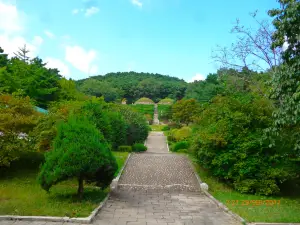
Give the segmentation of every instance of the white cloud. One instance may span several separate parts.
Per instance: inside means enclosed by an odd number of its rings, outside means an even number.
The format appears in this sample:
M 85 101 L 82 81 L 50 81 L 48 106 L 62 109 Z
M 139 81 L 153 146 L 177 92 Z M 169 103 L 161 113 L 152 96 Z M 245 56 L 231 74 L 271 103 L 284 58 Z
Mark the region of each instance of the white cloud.
M 97 59 L 97 52 L 94 50 L 90 50 L 88 51 L 83 48 L 80 46 L 66 46 L 65 51 L 65 60 L 70 63 L 77 69 L 89 75 L 98 73 L 98 66 L 94 64 L 96 59 Z
M 14 33 L 15 32 L 20 31 L 23 29 L 22 24 L 22 20 L 20 14 L 17 9 L 16 5 L 11 3 L 4 3 L 4 2 L 0 0 L 0 31 L 6 34 Z
M 45 60 L 46 64 L 47 62 L 46 67 L 48 68 L 52 68 L 56 69 L 55 68 L 59 70 L 61 75 L 62 75 L 67 78 L 71 77 L 70 76 L 70 71 L 68 67 L 62 60 L 54 58 L 48 57 Z
M 39 36 L 35 36 L 33 39 L 32 43 L 37 46 L 40 46 L 43 42 L 43 38 Z
M 78 14 L 80 10 L 78 9 L 73 9 L 72 12 L 72 14 Z
M 98 8 L 94 6 L 91 7 L 87 9 L 86 8 L 85 15 L 86 16 L 90 16 L 99 12 L 99 8 Z
M 190 83 L 195 81 L 204 80 L 207 78 L 203 75 L 199 73 L 197 73 L 194 77 L 193 76 L 189 82 L 190 82 Z
M 54 39 L 55 37 L 55 35 L 51 32 L 47 30 L 44 31 L 44 32 L 46 36 L 50 38 L 50 39 Z
M 131 2 L 134 6 L 135 5 L 139 7 L 142 7 L 143 5 L 143 3 L 139 0 L 131 0 Z
M 0 45 L 9 56 L 10 57 L 14 56 L 13 53 L 18 51 L 20 47 L 22 47 L 26 44 L 27 49 L 31 52 L 27 53 L 29 57 L 36 57 L 38 53 L 40 45 L 42 44 L 43 40 L 40 36 L 34 36 L 33 41 L 29 42 L 22 36 L 22 32 L 25 28 L 24 23 L 26 16 L 23 12 L 17 9 L 16 4 L 12 3 L 16 1 L 6 1 L 0 0 Z

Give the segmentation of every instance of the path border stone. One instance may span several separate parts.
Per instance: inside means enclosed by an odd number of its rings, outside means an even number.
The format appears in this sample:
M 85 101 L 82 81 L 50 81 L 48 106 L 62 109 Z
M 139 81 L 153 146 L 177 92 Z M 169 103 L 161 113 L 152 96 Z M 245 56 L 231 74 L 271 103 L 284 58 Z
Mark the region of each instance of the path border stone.
M 238 215 L 229 210 L 226 206 L 215 198 L 207 191 L 200 188 L 201 192 L 202 192 L 216 204 L 216 205 L 227 213 L 234 217 L 235 219 L 239 221 L 243 224 L 248 225 L 300 225 L 300 223 L 276 223 L 258 222 L 253 222 L 249 223 L 244 219 Z M 200 178 L 194 165 L 190 159 L 188 159 L 194 169 L 194 173 L 199 183 L 200 186 L 202 182 L 203 183 Z M 186 155 L 184 156 L 188 158 Z
M 88 224 L 92 223 L 94 219 L 97 214 L 102 208 L 106 203 L 110 196 L 110 193 L 108 193 L 104 200 L 100 203 L 98 207 L 93 210 L 91 214 L 87 217 L 69 218 L 71 217 L 61 217 L 41 216 L 24 216 L 4 215 L 0 216 L 0 221 L 9 221 L 13 220 L 20 221 L 18 220 L 27 221 L 31 221 L 52 222 L 70 222 L 75 223 Z M 124 169 L 128 162 L 130 157 L 131 157 L 131 153 L 130 152 L 123 166 L 119 172 L 117 177 L 111 182 L 111 184 L 115 182 L 117 186 L 119 181 L 121 175 L 122 175 Z
M 229 210 L 226 206 L 211 195 L 208 191 L 201 189 L 201 184 L 204 183 L 200 178 L 194 165 L 192 161 L 185 155 L 185 156 L 189 161 L 191 165 L 193 168 L 193 170 L 199 184 L 199 188 L 201 191 L 203 193 L 210 199 L 221 209 L 230 215 L 235 219 L 243 224 L 247 224 L 245 219 L 244 219 L 238 215 Z

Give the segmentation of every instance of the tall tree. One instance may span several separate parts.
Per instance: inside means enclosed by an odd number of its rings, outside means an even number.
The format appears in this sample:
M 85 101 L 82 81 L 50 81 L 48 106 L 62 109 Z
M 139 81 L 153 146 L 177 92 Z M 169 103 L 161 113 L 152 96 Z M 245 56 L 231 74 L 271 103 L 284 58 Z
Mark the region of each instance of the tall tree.
M 29 60 L 28 53 L 30 52 L 26 46 L 26 45 L 25 43 L 23 47 L 19 47 L 19 50 L 15 53 L 14 54 L 16 57 L 25 62 L 27 62 Z
M 6 66 L 8 62 L 8 54 L 5 54 L 3 49 L 0 47 L 0 68 Z
M 271 96 L 275 101 L 277 109 L 273 114 L 274 120 L 274 126 L 267 130 L 277 138 L 272 139 L 271 145 L 275 145 L 284 146 L 282 148 L 292 150 L 288 153 L 291 157 L 300 159 L 300 78 L 300 25 L 300 2 L 296 0 L 279 0 L 281 7 L 280 9 L 274 9 L 269 11 L 269 13 L 274 19 L 273 23 L 276 28 L 276 30 L 273 35 L 273 47 L 282 46 L 287 39 L 288 47 L 283 53 L 284 63 L 277 69 L 273 75 L 272 86 L 272 94 Z
M 281 9 L 273 9 L 268 12 L 271 17 L 274 17 L 273 25 L 274 25 L 276 29 L 272 36 L 273 41 L 272 46 L 273 50 L 278 47 L 282 47 L 285 43 L 287 45 L 287 49 L 283 53 L 283 59 L 287 62 L 293 61 L 297 57 L 299 57 L 300 53 L 300 4 L 299 0 L 278 0 L 281 6 Z
M 280 58 L 281 48 L 270 48 L 272 43 L 272 34 L 274 31 L 273 26 L 266 20 L 257 20 L 257 12 L 255 12 L 250 14 L 258 26 L 258 30 L 254 30 L 250 28 L 247 28 L 241 24 L 239 19 L 237 19 L 235 24 L 230 33 L 236 34 L 237 41 L 229 47 L 222 47 L 218 46 L 213 52 L 212 59 L 223 67 L 234 68 L 240 70 L 244 68 L 263 71 L 267 68 L 269 69 L 274 67 L 280 64 Z

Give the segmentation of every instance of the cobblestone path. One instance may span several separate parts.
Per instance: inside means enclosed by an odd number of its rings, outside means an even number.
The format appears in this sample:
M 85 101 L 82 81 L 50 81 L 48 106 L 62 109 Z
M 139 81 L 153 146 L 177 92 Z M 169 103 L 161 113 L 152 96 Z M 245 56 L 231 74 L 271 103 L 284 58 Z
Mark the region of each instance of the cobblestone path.
M 242 223 L 235 221 L 231 216 L 220 209 L 205 195 L 201 193 L 198 183 L 189 160 L 182 156 L 170 153 L 168 151 L 165 137 L 162 132 L 151 132 L 147 140 L 148 151 L 145 153 L 133 154 L 130 158 L 119 181 L 119 188 L 111 193 L 110 197 L 95 219 L 93 224 L 98 225 L 200 225 L 237 225 Z M 0 221 L 0 225 L 25 225 L 29 224 L 40 225 L 61 225 L 64 223 L 55 223 L 20 221 L 14 222 L 5 221 Z

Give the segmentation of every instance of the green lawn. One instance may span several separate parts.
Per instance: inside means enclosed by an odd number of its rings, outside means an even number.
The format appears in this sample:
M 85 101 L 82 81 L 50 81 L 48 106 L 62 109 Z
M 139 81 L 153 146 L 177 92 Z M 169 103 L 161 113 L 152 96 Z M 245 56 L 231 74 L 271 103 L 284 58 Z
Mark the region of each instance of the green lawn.
M 153 118 L 154 112 L 154 105 L 149 105 L 137 104 L 135 105 L 129 105 L 132 109 L 138 112 L 139 112 L 144 115 L 147 114 L 151 115 L 152 119 Z
M 77 184 L 76 180 L 71 180 L 60 183 L 52 187 L 49 194 L 42 190 L 36 180 L 38 169 L 38 164 L 34 160 L 30 161 L 24 159 L 24 162 L 21 161 L 12 165 L 10 169 L 6 171 L 1 170 L 0 185 L 0 215 L 25 215 L 30 216 L 34 215 L 45 216 L 57 216 L 80 217 L 87 217 L 99 204 L 105 197 L 109 190 L 107 189 L 103 191 L 93 186 L 85 184 L 84 199 L 80 202 L 76 196 L 77 188 Z M 113 152 L 116 158 L 120 169 L 123 165 L 128 155 L 126 152 Z M 19 168 L 27 163 L 27 167 Z
M 230 210 L 239 215 L 243 218 L 248 222 L 267 222 L 278 223 L 282 222 L 291 223 L 300 222 L 300 192 L 295 196 L 282 196 L 272 197 L 258 196 L 246 194 L 242 194 L 233 190 L 233 189 L 220 182 L 214 177 L 210 176 L 208 172 L 196 164 L 192 156 L 188 156 L 194 163 L 196 169 L 202 181 L 209 185 L 209 192 L 217 199 L 221 202 L 225 204 Z M 273 205 L 269 204 L 269 206 L 263 205 L 258 205 L 257 207 L 253 201 L 248 205 L 246 200 L 264 200 L 275 200 L 280 201 L 280 204 Z
M 166 125 L 150 125 L 152 131 L 162 131 L 163 128 L 168 126 Z

